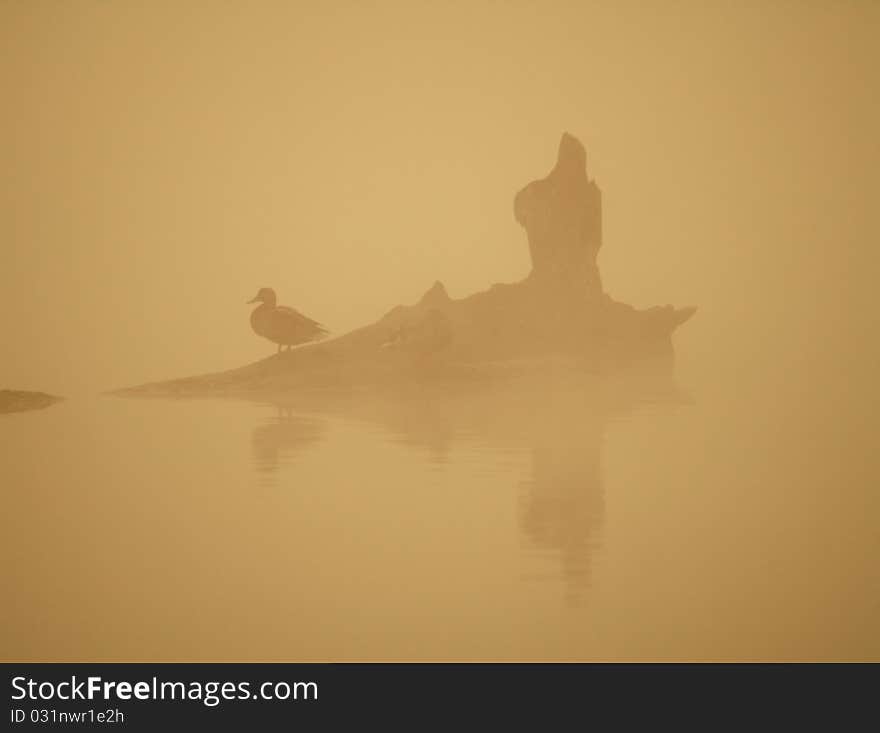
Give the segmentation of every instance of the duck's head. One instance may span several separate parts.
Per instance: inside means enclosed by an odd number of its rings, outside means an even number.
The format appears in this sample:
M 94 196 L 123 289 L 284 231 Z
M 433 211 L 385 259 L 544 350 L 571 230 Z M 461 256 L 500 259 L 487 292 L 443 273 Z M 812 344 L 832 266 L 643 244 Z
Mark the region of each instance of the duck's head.
M 256 296 L 251 300 L 246 302 L 250 304 L 259 302 L 273 306 L 276 304 L 276 292 L 271 288 L 263 287 L 258 292 Z

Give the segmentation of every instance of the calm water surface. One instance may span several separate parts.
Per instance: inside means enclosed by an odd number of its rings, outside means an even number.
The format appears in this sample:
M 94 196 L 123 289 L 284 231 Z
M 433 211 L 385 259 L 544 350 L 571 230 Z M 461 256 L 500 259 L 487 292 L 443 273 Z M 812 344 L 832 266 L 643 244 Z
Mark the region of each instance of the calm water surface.
M 566 386 L 529 395 L 515 392 L 453 397 L 428 393 L 327 409 L 230 400 L 130 400 L 102 397 L 71 399 L 48 410 L 0 417 L 4 563 L 3 658 L 22 660 L 409 660 L 880 659 L 880 543 L 876 475 L 854 444 L 806 401 L 757 414 L 734 396 L 644 398 Z

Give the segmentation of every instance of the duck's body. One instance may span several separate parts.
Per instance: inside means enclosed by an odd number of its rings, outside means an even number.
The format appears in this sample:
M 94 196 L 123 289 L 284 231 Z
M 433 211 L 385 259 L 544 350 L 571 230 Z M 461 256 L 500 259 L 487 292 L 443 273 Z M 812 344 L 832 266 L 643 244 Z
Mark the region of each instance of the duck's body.
M 250 321 L 254 332 L 278 345 L 278 349 L 306 343 L 320 339 L 329 332 L 319 323 L 290 307 L 277 305 L 275 292 L 270 288 L 262 288 L 254 299 L 248 302 L 260 302 L 259 306 L 251 313 Z

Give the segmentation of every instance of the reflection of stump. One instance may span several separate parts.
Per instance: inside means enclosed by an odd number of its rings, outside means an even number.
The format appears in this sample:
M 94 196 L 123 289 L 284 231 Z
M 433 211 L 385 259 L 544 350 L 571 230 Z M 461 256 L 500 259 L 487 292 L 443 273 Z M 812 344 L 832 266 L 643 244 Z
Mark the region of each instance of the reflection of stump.
M 532 263 L 532 278 L 539 282 L 557 285 L 581 285 L 588 291 L 598 295 L 603 290 L 596 260 L 602 241 L 601 193 L 596 183 L 587 177 L 585 149 L 577 139 L 565 132 L 560 143 L 556 165 L 547 177 L 530 183 L 517 194 L 514 201 L 514 212 L 517 220 L 527 231 Z
M 520 523 L 523 532 L 534 547 L 555 553 L 561 563 L 567 598 L 572 603 L 578 603 L 590 583 L 592 554 L 599 543 L 599 537 L 604 519 L 604 500 L 600 462 L 601 432 L 596 425 L 591 427 L 565 425 L 571 432 L 560 430 L 538 436 L 539 443 L 533 450 L 532 477 L 524 482 L 524 493 L 521 498 Z

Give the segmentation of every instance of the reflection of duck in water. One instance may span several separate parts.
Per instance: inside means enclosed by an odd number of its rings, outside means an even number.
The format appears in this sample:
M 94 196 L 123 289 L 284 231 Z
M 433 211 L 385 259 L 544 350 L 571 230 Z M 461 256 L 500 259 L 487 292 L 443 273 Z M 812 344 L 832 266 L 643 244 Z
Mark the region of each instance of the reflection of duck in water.
M 286 458 L 311 446 L 320 441 L 323 436 L 324 424 L 320 421 L 310 418 L 292 415 L 291 409 L 279 407 L 277 416 L 254 428 L 251 439 L 253 458 L 257 471 L 263 474 L 273 474 Z
M 328 333 L 322 325 L 290 307 L 277 305 L 276 293 L 273 289 L 263 287 L 249 303 L 261 303 L 251 314 L 250 321 L 254 332 L 277 344 L 279 353 L 284 345 L 289 347 L 320 339 Z

